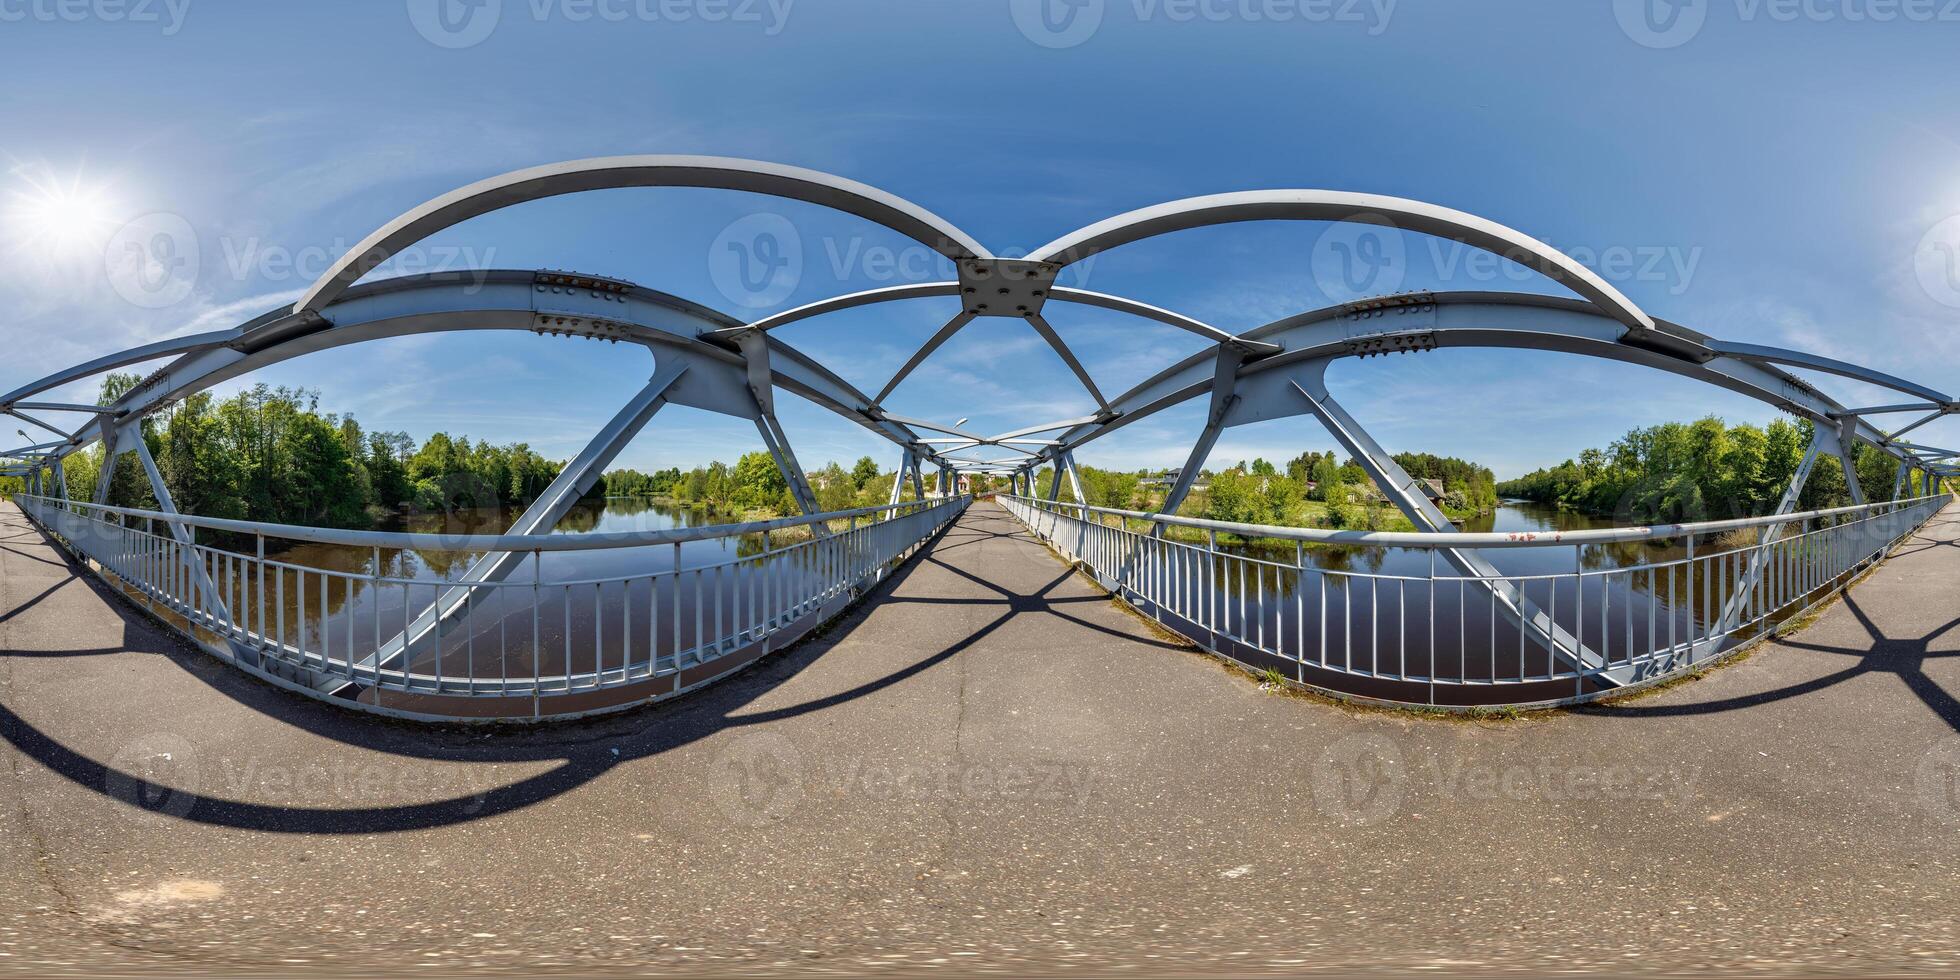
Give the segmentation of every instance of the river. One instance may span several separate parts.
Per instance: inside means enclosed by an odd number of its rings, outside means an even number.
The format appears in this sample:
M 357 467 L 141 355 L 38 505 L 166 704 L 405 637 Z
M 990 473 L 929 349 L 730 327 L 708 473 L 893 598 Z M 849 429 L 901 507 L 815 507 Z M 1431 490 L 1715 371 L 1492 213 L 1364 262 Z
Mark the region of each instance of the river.
M 1445 559 L 1417 549 L 1305 547 L 1308 572 L 1295 571 L 1293 545 L 1250 543 L 1221 548 L 1261 562 L 1220 562 L 1208 570 L 1196 563 L 1179 573 L 1195 588 L 1209 570 L 1215 603 L 1211 620 L 1256 643 L 1242 647 L 1194 623 L 1167 616 L 1174 628 L 1256 665 L 1270 663 L 1326 686 L 1410 699 L 1399 681 L 1382 687 L 1379 676 L 1438 677 L 1507 684 L 1563 668 L 1536 634 L 1516 628 L 1487 589 L 1458 577 Z M 645 657 L 645 642 L 624 637 L 632 609 L 668 608 L 672 577 L 563 588 L 561 583 L 648 576 L 675 568 L 676 549 L 670 545 L 544 554 L 535 571 L 528 564 L 510 577 L 524 589 L 488 590 L 460 629 L 445 634 L 440 662 L 419 656 L 415 669 L 484 676 L 525 676 L 540 667 L 531 661 L 532 636 L 544 651 L 583 651 L 544 670 L 580 670 Z M 268 557 L 332 575 L 288 575 L 271 587 L 274 607 L 288 610 L 278 634 L 339 659 L 373 650 L 377 638 L 393 637 L 478 557 L 476 553 L 353 548 L 293 542 Z M 1636 573 L 1587 577 L 1588 621 L 1580 622 L 1572 574 L 1576 562 L 1594 573 L 1680 557 L 1672 543 L 1486 550 L 1484 556 L 1562 626 L 1613 657 L 1669 645 L 1703 614 L 1692 613 L 1684 575 Z M 667 529 L 728 522 L 665 501 L 633 498 L 581 502 L 553 531 L 554 535 Z M 1546 506 L 1513 501 L 1463 525 L 1469 531 L 1550 531 L 1612 526 L 1609 522 Z M 385 530 L 499 534 L 517 518 L 515 509 L 485 509 L 397 518 Z M 683 569 L 723 563 L 757 554 L 765 547 L 759 535 L 686 542 L 678 550 Z M 691 620 L 661 625 L 661 655 L 696 643 Z M 718 575 L 704 587 L 722 588 L 735 606 L 740 579 L 724 587 Z M 415 586 L 367 581 L 376 574 L 411 581 Z

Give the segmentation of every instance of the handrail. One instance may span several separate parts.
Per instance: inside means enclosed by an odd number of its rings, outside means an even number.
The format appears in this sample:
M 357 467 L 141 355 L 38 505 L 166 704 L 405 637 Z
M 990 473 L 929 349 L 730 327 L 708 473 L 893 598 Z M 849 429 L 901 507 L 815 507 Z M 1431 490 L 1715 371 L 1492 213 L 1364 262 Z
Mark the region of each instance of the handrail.
M 504 552 L 569 552 L 603 550 L 620 547 L 661 545 L 767 532 L 924 507 L 957 498 L 940 497 L 813 515 L 701 527 L 583 534 L 493 535 L 371 531 L 325 528 L 203 517 L 105 505 L 23 493 L 16 498 L 64 508 L 84 508 L 92 511 L 236 533 L 325 544 L 417 550 Z
M 1031 505 L 1150 521 L 1154 524 L 1181 526 L 1251 537 L 1282 539 L 1334 545 L 1423 548 L 1502 548 L 1648 541 L 1799 522 L 1823 517 L 1893 511 L 1919 503 L 1952 495 L 1942 494 L 1787 514 L 1690 523 L 1565 531 L 1475 532 L 1393 532 L 1317 529 L 1223 522 L 1158 513 L 1121 510 L 1015 495 L 1001 495 Z

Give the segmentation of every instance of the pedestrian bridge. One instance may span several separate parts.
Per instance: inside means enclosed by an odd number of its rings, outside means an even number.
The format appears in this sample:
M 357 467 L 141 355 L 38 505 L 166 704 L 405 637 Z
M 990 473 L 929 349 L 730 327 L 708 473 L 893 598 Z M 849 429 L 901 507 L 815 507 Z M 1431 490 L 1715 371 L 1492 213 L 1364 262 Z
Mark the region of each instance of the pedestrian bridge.
M 227 330 L 179 337 L 104 356 L 0 395 L 0 409 L 57 437 L 0 454 L 31 486 L 15 502 L 24 518 L 112 588 L 218 658 L 273 685 L 359 710 L 419 720 L 560 719 L 613 711 L 674 697 L 715 681 L 833 620 L 947 533 L 975 504 L 950 492 L 962 473 L 1004 474 L 1015 490 L 992 503 L 1131 607 L 1187 641 L 1281 682 L 1366 701 L 1423 706 L 1509 706 L 1585 702 L 1691 672 L 1758 639 L 1832 595 L 1919 533 L 1947 502 L 1937 482 L 1956 470 L 1956 453 L 1906 440 L 1907 433 L 1960 408 L 1949 394 L 1823 355 L 1720 340 L 1652 317 L 1584 266 L 1519 231 L 1445 207 L 1378 195 L 1302 190 L 1218 194 L 1145 208 L 1070 233 L 1022 258 L 1002 258 L 931 212 L 861 183 L 798 168 L 722 158 L 649 156 L 576 161 L 498 176 L 422 204 L 372 233 L 294 303 Z M 179 513 L 140 432 L 142 420 L 187 395 L 307 353 L 385 338 L 486 328 L 626 342 L 650 353 L 650 379 L 504 535 L 401 534 L 261 524 Z M 1326 368 L 1338 359 L 1448 347 L 1532 348 L 1635 364 L 1720 386 L 1809 421 L 1814 438 L 1774 514 L 1735 520 L 1532 536 L 1462 533 L 1327 388 Z M 771 195 L 834 208 L 914 238 L 953 261 L 958 279 L 871 289 L 746 322 L 628 282 L 571 273 L 516 271 L 362 280 L 400 250 L 472 217 L 542 198 L 614 187 L 690 186 Z M 1057 285 L 1068 265 L 1156 234 L 1251 220 L 1315 220 L 1443 236 L 1524 264 L 1575 295 L 1415 292 L 1308 311 L 1238 334 L 1136 300 Z M 770 522 L 634 534 L 549 534 L 622 448 L 671 403 L 751 420 L 804 513 Z M 1177 514 L 1222 430 L 1236 425 L 1312 416 L 1419 530 L 1402 534 L 1225 525 Z M 925 359 L 978 317 L 1021 319 L 1056 350 L 1098 410 L 992 434 L 891 414 L 882 405 Z M 956 297 L 960 309 L 872 396 L 781 340 L 779 327 L 838 311 L 929 296 Z M 1075 465 L 1076 450 L 1139 419 L 1202 398 L 1208 418 L 1160 512 L 1137 513 L 1087 506 Z M 901 463 L 886 506 L 823 514 L 775 412 L 778 389 L 801 396 L 891 441 Z M 1122 311 L 1193 333 L 1207 345 L 1129 391 L 1107 397 L 1043 314 L 1051 301 Z M 109 370 L 160 359 L 167 363 L 108 406 L 62 403 L 48 393 Z M 1796 502 L 1814 466 L 1833 458 L 1842 467 L 1853 505 L 1799 513 Z M 390 572 L 383 554 L 407 551 L 459 554 L 462 575 L 438 582 Z M 311 567 L 281 557 L 291 541 L 369 550 L 373 560 L 360 571 Z M 1908 400 L 1845 406 L 1791 371 L 1846 377 Z M 105 503 L 118 465 L 140 465 L 160 509 L 141 511 Z M 591 578 L 549 574 L 550 555 L 615 551 L 628 571 Z M 70 492 L 62 460 L 99 442 L 108 452 L 91 499 Z M 1851 456 L 1863 444 L 1895 461 L 1891 487 L 1861 487 Z M 749 540 L 707 562 L 687 558 L 687 542 Z M 1909 424 L 1882 430 L 1873 420 L 1910 413 Z
M 1960 963 L 1952 871 L 1960 855 L 1960 611 L 1960 508 L 1933 517 L 1799 633 L 1768 638 L 1754 657 L 1665 691 L 1543 715 L 1441 722 L 1278 697 L 1212 663 L 1063 564 L 1057 549 L 1097 557 L 1107 545 L 1060 522 L 1045 543 L 998 501 L 952 502 L 957 515 L 824 631 L 673 704 L 574 723 L 509 730 L 397 724 L 274 689 L 193 650 L 162 625 L 164 601 L 103 580 L 7 503 L 0 511 L 0 951 L 21 971 L 112 972 L 135 956 L 177 970 L 391 972 L 404 963 L 837 973 L 971 964 L 1021 974 L 1151 963 L 1173 971 L 1504 971 L 1748 968 L 1885 975 Z M 340 638 L 323 655 L 343 670 Z

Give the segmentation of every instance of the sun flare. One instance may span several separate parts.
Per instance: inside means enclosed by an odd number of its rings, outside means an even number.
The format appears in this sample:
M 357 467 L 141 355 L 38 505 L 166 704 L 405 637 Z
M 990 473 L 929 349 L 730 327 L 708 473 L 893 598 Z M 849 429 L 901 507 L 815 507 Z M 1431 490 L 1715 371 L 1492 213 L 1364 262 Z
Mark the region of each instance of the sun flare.
M 5 235 L 18 250 L 50 257 L 61 257 L 99 246 L 114 231 L 114 202 L 104 187 L 89 185 L 79 174 L 69 180 L 39 180 L 25 176 L 19 178 L 21 186 L 11 192 L 4 213 Z

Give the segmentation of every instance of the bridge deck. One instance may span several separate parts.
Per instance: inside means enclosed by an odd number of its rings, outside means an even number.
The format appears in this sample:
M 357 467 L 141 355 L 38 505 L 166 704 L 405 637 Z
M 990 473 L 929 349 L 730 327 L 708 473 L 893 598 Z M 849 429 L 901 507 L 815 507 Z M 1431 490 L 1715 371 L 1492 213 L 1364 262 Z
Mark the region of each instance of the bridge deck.
M 1960 969 L 1960 735 L 1960 517 L 1951 509 L 1805 632 L 1703 680 L 1627 704 L 1515 721 L 1443 722 L 1276 697 L 1163 639 L 1070 574 L 998 507 L 982 504 L 840 626 L 732 681 L 671 706 L 532 734 L 443 731 L 378 722 L 272 690 L 176 644 L 68 564 L 6 504 L 0 514 L 0 971 L 142 965 L 154 971 L 491 965 L 857 970 L 866 965 L 1283 970 L 1782 967 L 1896 971 Z M 158 794 L 129 778 L 146 774 L 176 792 Z

